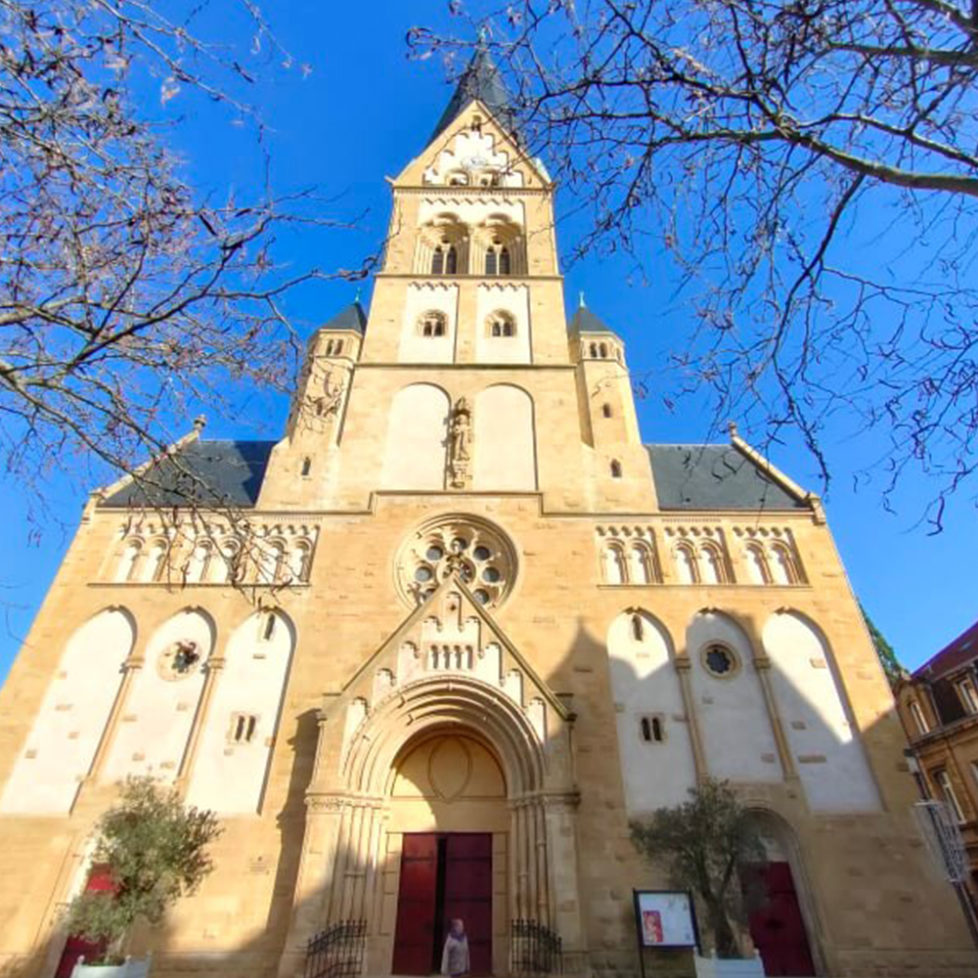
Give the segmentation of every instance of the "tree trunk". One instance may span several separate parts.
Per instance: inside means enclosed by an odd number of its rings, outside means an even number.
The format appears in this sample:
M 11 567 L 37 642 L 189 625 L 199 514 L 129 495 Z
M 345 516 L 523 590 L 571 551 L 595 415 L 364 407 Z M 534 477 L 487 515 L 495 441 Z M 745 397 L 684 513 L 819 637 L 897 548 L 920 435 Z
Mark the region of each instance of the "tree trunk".
M 707 906 L 717 957 L 722 958 L 742 958 L 742 953 L 739 941 L 722 905 L 711 901 Z

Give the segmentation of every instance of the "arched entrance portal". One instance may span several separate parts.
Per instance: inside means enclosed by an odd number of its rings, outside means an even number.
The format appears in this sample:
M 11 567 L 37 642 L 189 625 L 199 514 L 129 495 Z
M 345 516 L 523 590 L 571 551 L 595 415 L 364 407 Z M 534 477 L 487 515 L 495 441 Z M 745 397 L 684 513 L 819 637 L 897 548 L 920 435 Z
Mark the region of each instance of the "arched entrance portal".
M 557 932 L 563 940 L 566 961 L 575 961 L 582 947 L 577 872 L 576 810 L 578 795 L 573 782 L 570 741 L 571 713 L 517 658 L 502 684 L 444 669 L 401 684 L 392 684 L 385 665 L 372 663 L 373 676 L 365 670 L 321 712 L 315 769 L 307 795 L 307 817 L 292 926 L 279 973 L 287 976 L 300 963 L 307 940 L 338 920 L 365 920 L 367 936 L 365 974 L 430 973 L 446 916 L 467 916 L 476 923 L 480 945 L 472 969 L 504 976 L 509 970 L 509 921 L 529 918 Z
M 759 905 L 750 913 L 749 926 L 751 937 L 761 956 L 766 974 L 770 976 L 812 976 L 817 974 L 818 947 L 809 937 L 815 932 L 813 908 L 796 838 L 788 823 L 771 811 L 756 808 L 752 814 L 766 850 L 766 861 L 750 867 L 751 886 L 760 897 Z
M 393 768 L 387 825 L 384 893 L 396 895 L 395 928 L 391 972 L 400 975 L 425 975 L 439 970 L 441 952 L 450 920 L 460 918 L 466 923 L 473 975 L 493 973 L 493 950 L 505 945 L 507 909 L 507 849 L 509 822 L 506 785 L 501 766 L 491 748 L 470 732 L 437 731 L 409 741 Z

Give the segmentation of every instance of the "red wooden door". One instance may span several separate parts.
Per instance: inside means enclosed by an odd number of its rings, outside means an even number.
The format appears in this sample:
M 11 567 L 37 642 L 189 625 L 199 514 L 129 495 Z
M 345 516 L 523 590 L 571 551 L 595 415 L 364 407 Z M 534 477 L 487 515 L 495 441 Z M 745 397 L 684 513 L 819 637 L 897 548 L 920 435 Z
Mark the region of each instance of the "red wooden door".
M 752 940 L 760 952 L 766 974 L 770 976 L 791 976 L 795 978 L 816 975 L 789 864 L 785 861 L 755 865 L 751 871 L 767 893 L 765 904 L 750 914 L 749 923 Z
M 438 837 L 434 834 L 404 834 L 403 841 L 392 973 L 398 975 L 426 975 L 431 974 L 435 940 L 434 927 L 436 916 L 436 893 L 438 874 Z
M 447 835 L 445 851 L 444 882 L 443 933 L 447 934 L 451 919 L 460 918 L 464 921 L 470 951 L 470 970 L 473 975 L 491 975 L 492 969 L 492 834 L 465 834 Z
M 105 941 L 92 942 L 76 935 L 68 935 L 54 978 L 69 978 L 74 967 L 80 957 L 84 955 L 86 961 L 100 958 L 105 951 Z M 92 867 L 85 887 L 85 891 L 114 891 L 115 887 L 107 865 L 99 864 Z

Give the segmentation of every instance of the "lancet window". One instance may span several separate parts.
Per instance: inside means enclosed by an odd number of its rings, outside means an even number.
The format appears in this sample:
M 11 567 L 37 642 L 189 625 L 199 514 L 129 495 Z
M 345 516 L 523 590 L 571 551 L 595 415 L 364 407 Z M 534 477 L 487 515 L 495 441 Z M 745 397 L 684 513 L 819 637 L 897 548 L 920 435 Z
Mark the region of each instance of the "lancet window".
M 491 338 L 512 337 L 516 335 L 516 325 L 514 317 L 510 313 L 503 311 L 496 311 L 490 315 L 487 324 L 487 333 Z
M 736 527 L 733 532 L 743 540 L 743 551 L 752 584 L 796 585 L 805 583 L 805 578 L 793 542 L 790 530 L 786 528 L 753 525 Z
M 458 273 L 458 250 L 454 244 L 443 243 L 436 246 L 432 254 L 431 273 L 435 275 L 454 275 Z
M 605 538 L 601 544 L 602 575 L 604 583 L 616 585 L 644 585 L 656 583 L 661 579 L 657 563 L 651 529 L 643 527 L 598 527 L 599 535 Z
M 511 274 L 511 257 L 509 249 L 496 240 L 486 249 L 485 258 L 485 275 L 490 276 L 507 276 Z
M 444 313 L 437 311 L 429 311 L 422 315 L 418 322 L 418 331 L 421 336 L 430 338 L 437 337 L 444 337 L 447 333 L 447 318 Z

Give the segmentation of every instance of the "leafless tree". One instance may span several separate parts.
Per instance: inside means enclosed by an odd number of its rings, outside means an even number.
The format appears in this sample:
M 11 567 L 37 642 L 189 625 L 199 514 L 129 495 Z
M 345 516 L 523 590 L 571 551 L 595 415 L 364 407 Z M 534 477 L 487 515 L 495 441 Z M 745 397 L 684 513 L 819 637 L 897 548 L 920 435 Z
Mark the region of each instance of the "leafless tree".
M 138 466 L 161 451 L 203 405 L 218 413 L 228 406 L 227 390 L 244 385 L 290 389 L 300 348 L 279 301 L 291 287 L 323 272 L 279 266 L 274 257 L 275 234 L 286 223 L 328 224 L 310 193 L 277 200 L 267 189 L 252 200 L 228 198 L 219 203 L 201 199 L 169 145 L 170 109 L 192 112 L 203 103 L 223 105 L 229 123 L 251 125 L 260 144 L 264 129 L 246 98 L 260 71 L 283 71 L 293 65 L 251 0 L 161 3 L 156 0 L 0 0 L 0 438 L 8 473 L 31 488 L 48 469 L 91 479 L 91 463 L 103 483 L 127 472 L 151 481 L 158 468 Z M 222 40 L 196 34 L 206 14 L 224 24 L 237 17 L 236 28 L 252 41 L 244 54 Z M 207 503 L 208 486 L 194 485 L 197 502 Z M 157 119 L 148 92 L 158 93 Z M 255 184 L 268 187 L 261 170 Z
M 646 268 L 668 254 L 679 267 L 679 288 L 697 322 L 688 348 L 674 354 L 682 376 L 714 391 L 717 416 L 745 416 L 774 440 L 794 429 L 815 454 L 827 483 L 833 462 L 823 437 L 826 424 L 843 413 L 866 430 L 867 467 L 886 470 L 884 499 L 890 498 L 908 468 L 917 467 L 934 480 L 929 520 L 939 530 L 947 501 L 978 469 L 978 374 L 975 269 L 978 204 L 978 124 L 975 96 L 978 67 L 978 5 L 971 0 L 578 0 L 515 0 L 501 7 L 490 0 L 451 3 L 464 24 L 453 38 L 417 28 L 408 37 L 419 57 L 441 52 L 458 68 L 478 29 L 508 76 L 525 139 L 590 211 L 589 232 L 576 242 L 575 255 L 623 249 Z

